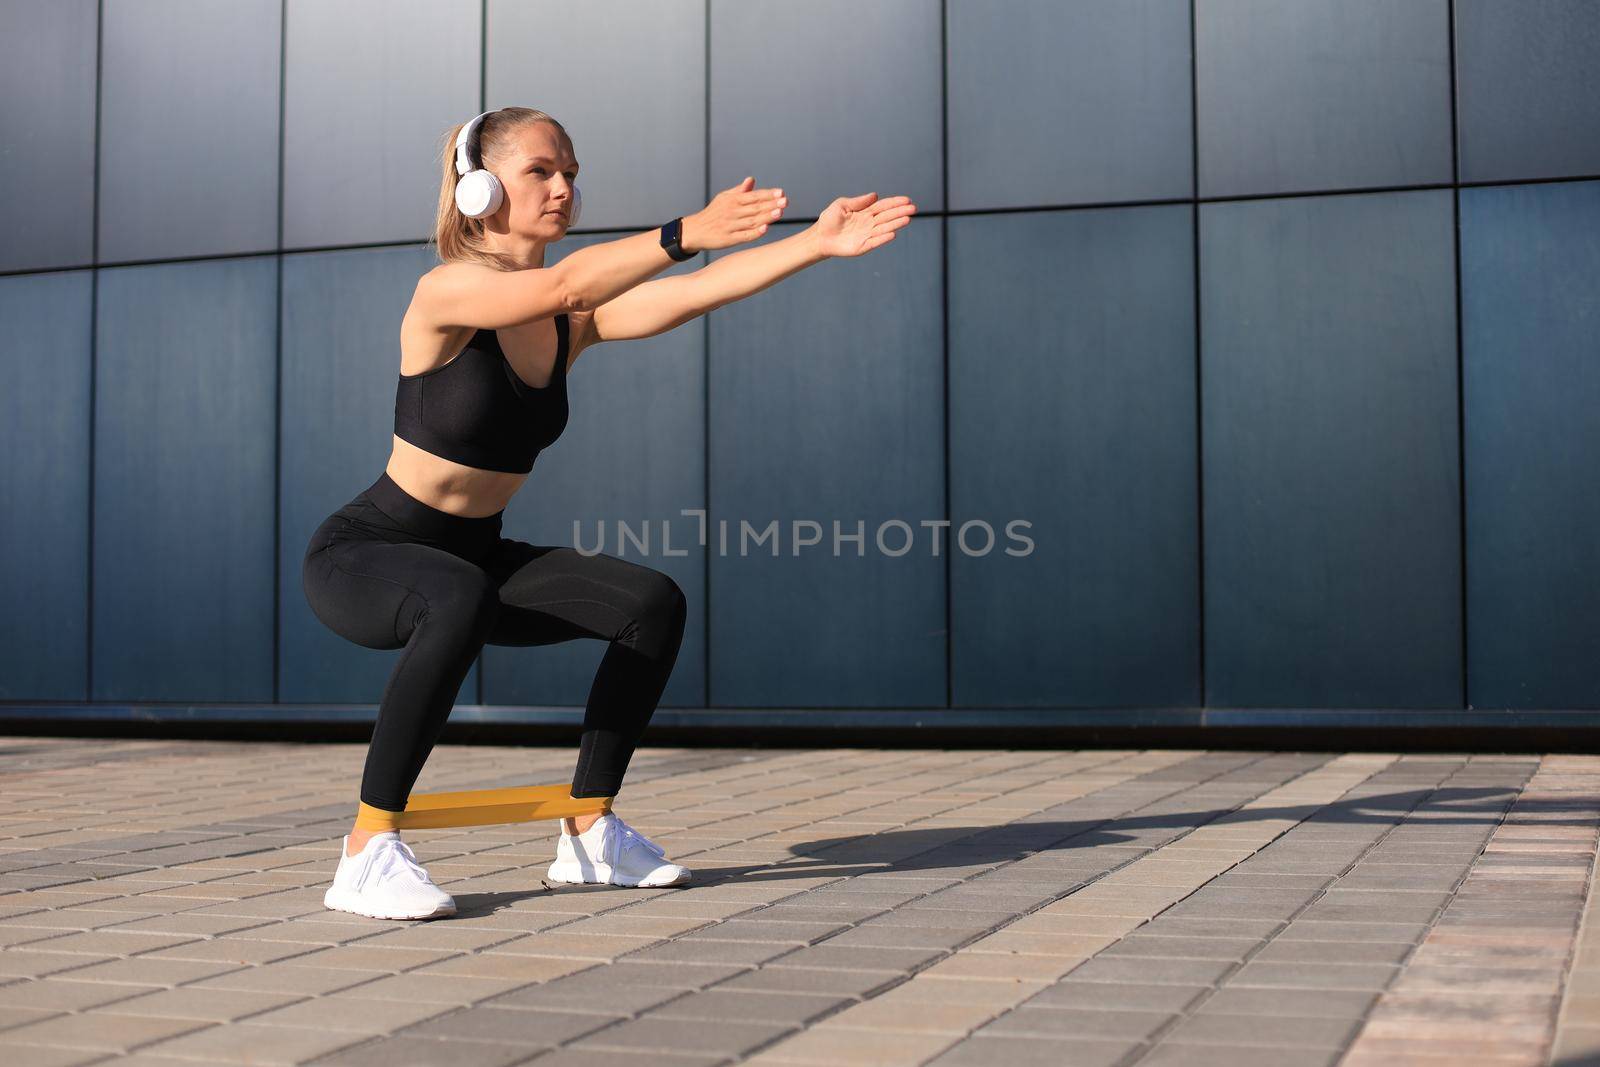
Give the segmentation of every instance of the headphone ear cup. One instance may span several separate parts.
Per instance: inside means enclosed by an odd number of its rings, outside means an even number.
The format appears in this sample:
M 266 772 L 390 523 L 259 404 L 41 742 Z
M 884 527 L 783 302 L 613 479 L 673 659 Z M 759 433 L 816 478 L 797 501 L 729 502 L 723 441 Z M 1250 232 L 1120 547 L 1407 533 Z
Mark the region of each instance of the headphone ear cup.
M 455 189 L 456 205 L 463 215 L 470 218 L 483 218 L 498 210 L 504 199 L 503 188 L 497 177 L 487 170 L 474 170 L 460 178 Z
M 568 229 L 576 225 L 581 213 L 582 201 L 581 192 L 575 183 L 573 189 L 573 204 L 571 214 L 567 224 Z

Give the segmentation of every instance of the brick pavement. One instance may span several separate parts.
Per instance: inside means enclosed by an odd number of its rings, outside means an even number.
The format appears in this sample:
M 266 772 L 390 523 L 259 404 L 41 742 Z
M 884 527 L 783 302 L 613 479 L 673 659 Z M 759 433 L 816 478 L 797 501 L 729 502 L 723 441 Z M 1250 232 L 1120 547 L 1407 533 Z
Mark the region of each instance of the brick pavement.
M 140 1067 L 204 1064 L 431 1065 L 593 1064 L 957 1065 L 1488 1065 L 1600 1063 L 1600 917 L 1589 894 L 1600 822 L 1600 757 L 1129 751 L 639 749 L 616 810 L 696 873 L 687 888 L 546 887 L 556 826 L 552 822 L 405 833 L 432 877 L 457 899 L 455 918 L 395 923 L 328 911 L 320 905 L 353 813 L 365 746 L 0 737 L 0 1059 L 9 1067 L 111 1063 Z M 571 751 L 447 745 L 435 751 L 418 791 L 560 782 L 570 773 Z

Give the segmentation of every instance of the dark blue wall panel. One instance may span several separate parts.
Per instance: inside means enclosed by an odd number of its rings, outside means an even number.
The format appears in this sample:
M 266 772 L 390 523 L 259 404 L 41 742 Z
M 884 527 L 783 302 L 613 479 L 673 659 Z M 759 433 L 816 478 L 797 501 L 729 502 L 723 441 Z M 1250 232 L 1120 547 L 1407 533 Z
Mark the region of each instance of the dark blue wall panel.
M 1460 513 L 1451 192 L 1419 192 L 1204 204 L 1200 212 L 1206 703 L 1221 706 L 1460 707 L 1462 702 Z
M 812 0 L 804 4 L 713 4 L 710 13 L 710 183 L 713 193 L 754 176 L 756 188 L 782 187 L 789 198 L 788 217 L 814 217 L 836 197 L 876 190 L 883 196 L 907 194 L 926 211 L 945 207 L 941 176 L 941 17 L 936 0 Z
M 1509 3 L 1504 0 L 1455 0 L 1460 168 L 1461 181 L 1496 181 L 1600 174 L 1600 5 L 1590 0 L 1542 0 L 1538 3 Z
M 502 536 L 519 540 L 595 550 L 667 573 L 682 587 L 688 600 L 686 632 L 661 705 L 703 706 L 705 701 L 705 548 L 698 542 L 700 521 L 679 512 L 705 508 L 705 320 L 696 319 L 658 337 L 598 344 L 581 354 L 568 376 L 569 422 L 561 437 L 538 457 L 532 475 L 507 508 Z M 597 640 L 579 640 L 528 648 L 487 645 L 482 656 L 485 703 L 584 706 L 606 644 Z M 596 239 L 562 241 L 546 253 L 549 266 Z M 689 273 L 705 265 L 705 257 L 698 256 L 657 276 Z M 618 521 L 626 524 L 630 536 L 619 536 Z
M 93 569 L 93 700 L 271 701 L 273 692 L 273 544 L 276 383 L 276 262 L 262 257 L 109 269 L 100 272 L 97 325 Z
M 944 519 L 942 330 L 935 310 L 941 299 L 939 227 L 911 225 L 887 247 L 864 258 L 831 260 L 786 279 L 784 285 L 716 310 L 710 323 L 710 519 L 711 701 L 718 706 L 922 706 L 946 703 L 945 560 L 933 555 L 923 520 Z M 878 525 L 893 518 L 909 524 L 917 536 L 916 546 L 898 557 L 878 550 Z M 796 549 L 791 524 L 796 519 L 820 524 L 822 542 Z M 741 538 L 743 522 L 758 536 L 776 519 L 780 541 L 760 543 Z M 768 241 L 786 238 L 800 228 L 783 224 L 769 231 Z M 893 528 L 884 533 L 888 551 L 899 551 L 902 537 Z M 864 532 L 863 542 L 834 541 L 834 522 L 844 536 Z M 729 530 L 724 551 L 719 523 Z
M 1178 206 L 965 217 L 950 222 L 950 444 L 953 523 L 982 519 L 996 530 L 996 549 L 981 555 L 980 529 L 971 533 L 973 552 L 952 549 L 953 702 L 958 705 L 1191 705 L 1199 703 L 1199 619 L 1192 207 Z M 1031 550 L 1004 534 L 1014 518 L 1030 521 Z
M 1431 183 L 1452 181 L 1448 0 L 1298 0 L 1196 0 L 1196 98 L 1198 107 L 1199 189 L 1201 196 L 1234 196 Z
M 0 601 L 10 607 L 0 614 L 0 700 L 84 700 L 87 696 L 87 674 L 92 276 L 86 271 L 0 278 L 0 369 L 6 386 L 0 392 L 0 472 Z
M 584 205 L 576 230 L 651 227 L 700 207 L 706 202 L 707 82 L 706 0 L 610 0 L 603 4 L 530 4 L 520 0 L 488 0 L 485 83 L 487 107 L 531 106 L 557 117 L 573 141 Z M 604 47 L 550 47 L 552 25 L 559 25 L 563 41 L 604 42 Z M 778 175 L 776 170 L 758 179 L 763 186 Z M 721 183 L 730 186 L 748 170 Z
M 1463 190 L 1461 197 L 1468 605 L 1469 703 L 1475 707 L 1600 708 L 1600 498 L 1595 489 L 1600 462 L 1600 206 L 1600 182 Z
M 231 0 L 222 4 L 195 0 L 104 0 L 100 95 L 99 258 L 102 263 L 273 250 L 277 247 L 279 147 L 281 0 Z M 330 178 L 346 185 L 351 177 Z
M 468 121 L 479 112 L 482 27 L 480 0 L 434 0 L 398 4 L 384 0 L 346 0 L 332 5 L 318 0 L 288 0 L 286 7 L 283 242 L 288 249 L 425 239 L 431 235 L 440 192 L 442 157 L 454 143 L 444 138 L 452 125 Z
M 91 264 L 92 257 L 97 27 L 97 0 L 53 0 L 47 3 L 6 0 L 0 4 L 0 191 L 0 272 Z
M 1190 0 L 1007 0 L 1000 18 L 993 0 L 950 0 L 946 9 L 949 207 L 957 210 L 1186 197 L 1193 195 Z M 920 208 L 934 207 L 915 196 Z
M 395 248 L 287 255 L 283 261 L 282 430 L 280 490 L 279 598 L 280 610 L 280 701 L 377 703 L 400 650 L 374 650 L 352 643 L 326 627 L 311 611 L 302 587 L 302 561 L 311 536 L 324 519 L 378 479 L 391 456 L 396 383 L 400 368 L 399 330 L 418 278 L 438 260 L 425 245 Z M 477 703 L 476 665 L 461 688 L 461 703 Z

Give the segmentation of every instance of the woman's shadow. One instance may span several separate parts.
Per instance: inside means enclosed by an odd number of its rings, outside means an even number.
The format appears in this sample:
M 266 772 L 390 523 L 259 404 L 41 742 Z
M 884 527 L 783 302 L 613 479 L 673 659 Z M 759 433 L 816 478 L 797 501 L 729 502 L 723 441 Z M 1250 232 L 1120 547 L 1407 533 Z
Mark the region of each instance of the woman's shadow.
M 627 891 L 654 894 L 723 885 L 804 879 L 930 872 L 963 876 L 1031 857 L 1042 857 L 1052 867 L 1096 866 L 1087 851 L 1104 845 L 1157 848 L 1188 830 L 1267 820 L 1294 820 L 1297 826 L 1394 825 L 1428 799 L 1430 811 L 1419 819 L 1430 826 L 1496 826 L 1516 787 L 1420 787 L 1413 789 L 1319 803 L 1262 807 L 1201 807 L 1097 819 L 1063 820 L 1046 816 L 987 826 L 934 826 L 825 837 L 790 845 L 791 859 L 700 868 L 687 856 L 695 877 L 687 886 Z M 527 898 L 573 893 L 616 891 L 616 886 L 555 884 L 542 881 L 541 887 L 529 892 L 456 894 L 459 913 L 485 914 Z M 1536 801 L 1523 798 L 1519 807 L 1548 815 L 1573 810 L 1572 819 L 1541 818 L 1540 826 L 1591 825 L 1584 799 Z

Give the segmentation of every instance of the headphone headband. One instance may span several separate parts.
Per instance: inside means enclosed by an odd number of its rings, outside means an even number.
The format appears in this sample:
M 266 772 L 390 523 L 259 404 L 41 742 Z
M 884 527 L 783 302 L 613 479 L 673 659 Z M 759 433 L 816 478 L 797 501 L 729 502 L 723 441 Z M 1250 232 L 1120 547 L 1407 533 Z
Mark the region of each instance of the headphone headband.
M 488 115 L 495 112 L 492 110 L 479 115 L 466 124 L 458 135 L 455 144 L 455 164 L 459 176 L 480 168 L 471 161 L 470 142 L 474 133 Z

